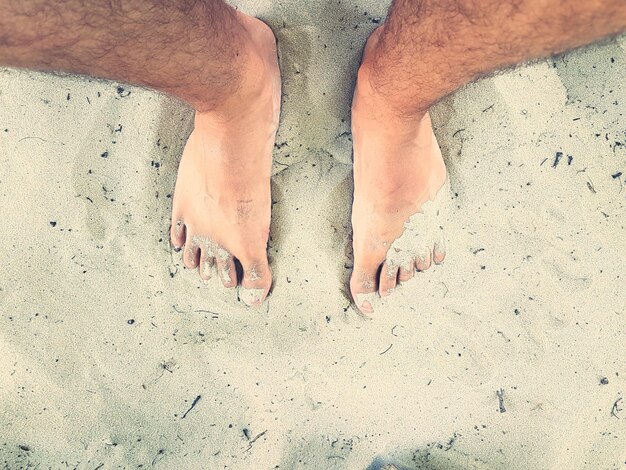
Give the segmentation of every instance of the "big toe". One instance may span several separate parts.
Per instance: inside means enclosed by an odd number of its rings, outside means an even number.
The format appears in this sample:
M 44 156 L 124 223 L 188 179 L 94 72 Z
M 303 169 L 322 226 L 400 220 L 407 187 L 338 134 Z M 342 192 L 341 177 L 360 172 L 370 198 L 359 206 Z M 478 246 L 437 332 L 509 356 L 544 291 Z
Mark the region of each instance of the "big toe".
M 246 259 L 240 260 L 243 270 L 243 276 L 239 296 L 241 300 L 249 306 L 257 306 L 263 303 L 268 294 L 272 284 L 272 273 L 265 255 L 255 259 Z
M 369 315 L 374 312 L 373 305 L 373 300 L 376 296 L 378 288 L 378 273 L 381 262 L 374 259 L 360 261 L 356 256 L 355 258 L 355 266 L 351 277 L 350 284 L 351 293 L 358 309 L 364 314 Z

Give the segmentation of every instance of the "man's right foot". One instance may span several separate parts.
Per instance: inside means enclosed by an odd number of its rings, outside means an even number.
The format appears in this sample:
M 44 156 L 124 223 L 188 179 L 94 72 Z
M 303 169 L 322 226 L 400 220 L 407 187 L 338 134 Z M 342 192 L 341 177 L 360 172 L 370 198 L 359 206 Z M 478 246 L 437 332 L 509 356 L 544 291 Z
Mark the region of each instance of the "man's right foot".
M 249 60 L 245 61 L 240 88 L 236 95 L 225 100 L 225 104 L 210 112 L 196 113 L 194 130 L 188 140 L 179 167 L 173 203 L 171 242 L 175 250 L 184 248 L 183 257 L 185 266 L 190 269 L 199 268 L 200 275 L 207 283 L 215 268 L 225 288 L 235 288 L 238 283 L 234 260 L 238 260 L 243 268 L 240 297 L 247 305 L 257 305 L 263 302 L 272 284 L 272 276 L 267 257 L 267 249 L 271 212 L 270 183 L 273 147 L 279 120 L 281 93 L 281 84 L 275 37 L 269 27 L 261 21 L 238 12 L 237 16 L 249 36 Z

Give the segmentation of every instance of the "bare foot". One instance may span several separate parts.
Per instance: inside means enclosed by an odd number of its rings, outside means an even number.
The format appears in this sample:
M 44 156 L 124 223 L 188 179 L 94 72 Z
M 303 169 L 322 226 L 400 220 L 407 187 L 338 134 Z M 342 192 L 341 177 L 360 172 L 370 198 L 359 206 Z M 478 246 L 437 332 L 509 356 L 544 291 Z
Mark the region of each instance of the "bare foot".
M 354 198 L 352 214 L 354 261 L 354 268 L 350 283 L 351 292 L 358 308 L 365 314 L 373 313 L 372 300 L 377 291 L 384 298 L 400 282 L 412 278 L 415 272 L 428 269 L 432 263 L 440 264 L 446 256 L 437 220 L 437 204 L 432 202 L 446 180 L 446 170 L 437 141 L 433 133 L 429 114 L 415 117 L 400 116 L 370 85 L 367 68 L 361 65 L 352 107 L 352 126 L 354 145 Z M 406 248 L 407 240 L 400 240 L 408 220 L 419 226 L 410 239 L 411 248 Z M 378 33 L 376 31 L 369 40 L 365 51 L 364 60 L 376 43 Z
M 236 96 L 230 97 L 216 110 L 205 113 L 196 113 L 194 130 L 189 138 L 180 163 L 173 204 L 171 240 L 175 250 L 184 247 L 183 259 L 185 266 L 191 269 L 199 267 L 200 276 L 207 282 L 216 270 L 224 286 L 230 288 L 236 287 L 238 282 L 234 259 L 238 259 L 243 268 L 240 297 L 247 305 L 256 305 L 263 302 L 271 287 L 272 276 L 267 257 L 267 249 L 271 212 L 270 182 L 273 146 L 280 113 L 281 86 L 275 38 L 269 27 L 257 19 L 238 13 L 238 17 L 250 36 L 250 60 L 246 61 L 241 87 Z

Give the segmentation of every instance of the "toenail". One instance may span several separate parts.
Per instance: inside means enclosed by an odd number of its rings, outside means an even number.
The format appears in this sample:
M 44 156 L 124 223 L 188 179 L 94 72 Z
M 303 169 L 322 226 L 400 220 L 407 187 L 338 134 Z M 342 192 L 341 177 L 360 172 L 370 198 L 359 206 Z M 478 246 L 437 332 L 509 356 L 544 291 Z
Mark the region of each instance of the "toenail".
M 430 266 L 430 261 L 427 257 L 423 258 L 421 257 L 417 257 L 417 263 L 416 270 L 418 271 L 422 271 L 427 270 Z
M 211 276 L 211 264 L 205 261 L 202 265 L 202 273 L 205 278 L 205 281 L 209 281 L 208 280 Z
M 222 279 L 225 284 L 230 284 L 232 281 L 232 279 L 229 273 L 229 269 L 224 269 L 222 272 Z
M 265 294 L 265 289 L 246 288 L 242 287 L 239 293 L 239 297 L 243 302 L 249 306 L 257 305 L 261 304 L 262 301 Z

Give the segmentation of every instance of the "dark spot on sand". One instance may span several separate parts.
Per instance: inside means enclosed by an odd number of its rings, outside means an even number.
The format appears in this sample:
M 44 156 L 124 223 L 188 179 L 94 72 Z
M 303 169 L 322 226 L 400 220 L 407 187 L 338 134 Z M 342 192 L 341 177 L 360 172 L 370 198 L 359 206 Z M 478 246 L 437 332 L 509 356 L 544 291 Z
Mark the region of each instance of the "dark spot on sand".
M 498 410 L 501 414 L 502 413 L 506 412 L 506 409 L 504 405 L 504 391 L 502 388 L 495 392 L 498 398 Z
M 589 180 L 587 183 L 588 190 L 589 189 L 592 193 L 596 194 L 597 193 L 594 186 L 593 185 Z
M 120 86 L 118 86 L 116 91 L 119 96 L 123 98 L 128 97 L 131 93 L 131 91 L 127 90 Z

